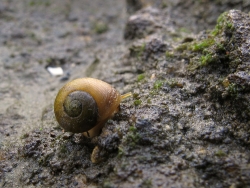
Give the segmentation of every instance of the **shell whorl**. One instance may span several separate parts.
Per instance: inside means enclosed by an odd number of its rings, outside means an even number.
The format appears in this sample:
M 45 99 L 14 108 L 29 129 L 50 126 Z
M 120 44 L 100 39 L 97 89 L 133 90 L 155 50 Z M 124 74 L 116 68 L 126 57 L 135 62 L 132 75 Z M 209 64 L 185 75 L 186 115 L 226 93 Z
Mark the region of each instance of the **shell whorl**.
M 89 93 L 82 91 L 74 91 L 67 96 L 63 104 L 65 114 L 69 115 L 67 117 L 74 121 L 69 122 L 65 122 L 67 121 L 61 123 L 63 128 L 67 131 L 79 133 L 80 132 L 84 132 L 89 130 L 95 126 L 98 118 L 98 107 L 95 100 L 93 98 Z

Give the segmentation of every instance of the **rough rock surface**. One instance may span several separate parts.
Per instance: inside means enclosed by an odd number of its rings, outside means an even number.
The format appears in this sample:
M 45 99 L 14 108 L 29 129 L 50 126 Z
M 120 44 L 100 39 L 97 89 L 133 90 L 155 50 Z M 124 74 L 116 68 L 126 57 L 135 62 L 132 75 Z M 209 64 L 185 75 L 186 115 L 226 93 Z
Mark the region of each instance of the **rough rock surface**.
M 60 0 L 49 1 L 19 0 L 9 1 L 0 1 L 0 79 L 0 187 L 217 187 L 250 187 L 250 181 L 250 72 L 250 18 L 247 12 L 250 6 L 249 1 L 180 1 L 121 0 L 65 1 Z M 132 92 L 134 96 L 122 102 L 119 112 L 106 123 L 100 136 L 89 139 L 80 134 L 65 132 L 60 128 L 54 117 L 53 104 L 57 92 L 66 82 L 75 78 L 88 76 L 98 78 L 110 83 L 122 93 Z M 62 67 L 65 73 L 58 77 L 53 76 L 47 71 L 47 67 Z M 90 161 L 93 156 L 98 163 L 94 164 Z

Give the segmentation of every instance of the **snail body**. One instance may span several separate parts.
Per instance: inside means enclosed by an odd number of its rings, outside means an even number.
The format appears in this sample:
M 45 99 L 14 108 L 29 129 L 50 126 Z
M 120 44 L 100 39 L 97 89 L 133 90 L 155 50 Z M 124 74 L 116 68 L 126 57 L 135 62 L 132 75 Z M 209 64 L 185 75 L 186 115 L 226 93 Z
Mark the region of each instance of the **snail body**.
M 106 121 L 114 115 L 119 110 L 119 106 L 122 99 L 125 98 L 124 95 L 120 95 L 120 93 L 107 83 L 97 79 L 91 78 L 80 78 L 72 81 L 63 86 L 59 91 L 56 97 L 54 104 L 54 112 L 57 120 L 61 127 L 66 131 L 77 133 L 82 133 L 83 131 L 84 136 L 93 137 L 99 134 Z M 126 94 L 126 98 L 130 94 Z

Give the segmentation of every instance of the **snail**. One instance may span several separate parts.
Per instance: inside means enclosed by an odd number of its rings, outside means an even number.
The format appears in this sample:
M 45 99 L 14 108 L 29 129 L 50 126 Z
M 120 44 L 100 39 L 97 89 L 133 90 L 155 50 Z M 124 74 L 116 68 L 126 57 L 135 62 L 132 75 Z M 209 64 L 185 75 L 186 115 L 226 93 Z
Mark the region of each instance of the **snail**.
M 112 117 L 116 113 L 119 111 L 120 102 L 124 99 L 132 95 L 132 92 L 122 95 L 115 89 L 112 86 L 105 82 L 97 79 L 91 78 L 80 78 L 72 81 L 63 86 L 59 91 L 56 97 L 54 104 L 54 111 L 56 119 L 61 127 L 66 131 L 76 133 L 83 133 L 87 137 L 91 138 L 100 134 L 101 130 L 108 119 Z

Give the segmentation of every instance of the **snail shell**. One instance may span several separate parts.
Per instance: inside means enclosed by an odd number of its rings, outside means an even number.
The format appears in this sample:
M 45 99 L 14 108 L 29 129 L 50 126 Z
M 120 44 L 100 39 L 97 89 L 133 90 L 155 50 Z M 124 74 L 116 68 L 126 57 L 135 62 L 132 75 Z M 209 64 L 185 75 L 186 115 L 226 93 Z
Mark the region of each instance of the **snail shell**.
M 99 134 L 106 121 L 111 117 L 119 110 L 119 106 L 122 99 L 122 97 L 118 91 L 114 89 L 111 85 L 100 80 L 92 78 L 79 78 L 68 83 L 60 89 L 56 97 L 54 104 L 54 110 L 56 118 L 61 127 L 66 131 L 75 133 L 79 133 L 84 132 L 83 134 L 88 137 L 93 137 Z

